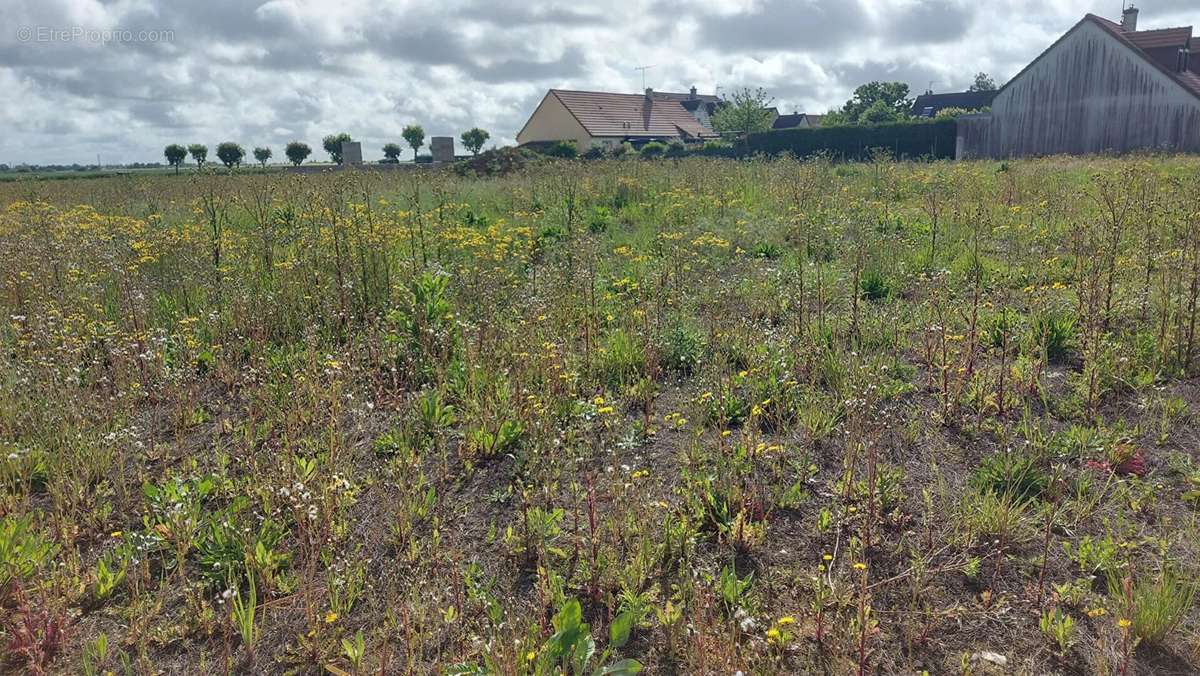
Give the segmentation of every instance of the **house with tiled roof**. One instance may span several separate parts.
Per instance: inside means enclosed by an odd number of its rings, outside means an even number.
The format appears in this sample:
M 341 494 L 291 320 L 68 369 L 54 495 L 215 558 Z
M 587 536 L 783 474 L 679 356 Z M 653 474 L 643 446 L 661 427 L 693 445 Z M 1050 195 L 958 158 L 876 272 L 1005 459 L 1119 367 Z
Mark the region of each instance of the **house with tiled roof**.
M 656 92 L 647 88 L 643 94 L 628 94 L 550 89 L 516 137 L 519 144 L 524 145 L 574 140 L 579 151 L 583 152 L 594 146 L 615 146 L 627 141 L 638 144 L 653 141 L 673 141 L 696 142 L 718 137 L 711 127 L 711 117 L 721 102 L 716 96 L 697 94 L 694 87 L 689 93 Z
M 958 118 L 958 156 L 963 157 L 1012 157 L 1057 154 L 1120 153 L 1145 149 L 1178 152 L 1200 152 L 1200 44 L 1191 26 L 1138 31 L 1138 8 L 1126 8 L 1120 24 L 1089 13 L 996 93 L 989 113 Z

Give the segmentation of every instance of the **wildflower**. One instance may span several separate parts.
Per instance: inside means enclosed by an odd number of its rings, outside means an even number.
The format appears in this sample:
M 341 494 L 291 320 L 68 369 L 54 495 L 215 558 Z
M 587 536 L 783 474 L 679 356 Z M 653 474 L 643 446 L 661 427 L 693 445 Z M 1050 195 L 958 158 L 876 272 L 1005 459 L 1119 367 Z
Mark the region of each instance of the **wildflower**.
M 119 538 L 123 535 L 122 531 L 118 530 L 111 533 L 111 537 L 115 538 Z
M 536 652 L 531 650 L 531 651 L 527 652 L 526 656 L 526 661 L 527 661 L 531 662 L 535 660 L 536 656 Z
M 597 413 L 602 414 L 613 414 L 615 409 L 611 406 L 604 406 L 597 409 Z
M 784 616 L 779 619 L 777 623 L 780 626 L 785 626 L 796 623 L 794 617 L 790 616 Z
M 1126 618 L 1120 618 L 1117 625 L 1123 629 L 1126 629 L 1130 627 L 1132 623 L 1130 619 Z
M 853 568 L 857 570 L 865 570 L 867 567 L 866 563 L 862 562 L 857 562 L 853 564 Z
M 338 617 L 339 617 L 337 613 L 330 610 L 326 615 L 324 619 L 326 624 L 330 624 L 337 621 Z
M 780 631 L 776 628 L 773 627 L 767 630 L 767 638 L 774 640 L 778 640 L 780 636 Z
M 833 558 L 831 554 L 826 553 L 822 555 L 823 560 L 828 561 L 832 561 Z

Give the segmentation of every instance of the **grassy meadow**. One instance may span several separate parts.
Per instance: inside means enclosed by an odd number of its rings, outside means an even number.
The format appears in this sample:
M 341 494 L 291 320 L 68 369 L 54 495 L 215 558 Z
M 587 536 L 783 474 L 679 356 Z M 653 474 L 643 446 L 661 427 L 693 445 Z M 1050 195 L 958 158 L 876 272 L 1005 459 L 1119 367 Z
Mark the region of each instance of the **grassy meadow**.
M 462 177 L 451 171 L 141 175 L 0 185 L 0 670 L 34 674 L 279 673 L 382 674 L 1045 674 L 1195 673 L 1199 671 L 1200 395 L 1200 159 L 1141 157 L 929 164 L 724 159 L 553 161 L 499 178 Z

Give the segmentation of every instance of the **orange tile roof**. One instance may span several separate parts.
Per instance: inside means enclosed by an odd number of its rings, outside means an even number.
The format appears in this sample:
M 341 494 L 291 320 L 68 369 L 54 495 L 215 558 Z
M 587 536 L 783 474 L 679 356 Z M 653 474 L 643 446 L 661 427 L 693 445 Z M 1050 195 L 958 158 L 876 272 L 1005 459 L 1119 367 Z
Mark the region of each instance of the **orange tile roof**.
M 1134 44 L 1142 49 L 1147 49 L 1167 47 L 1182 48 L 1187 46 L 1192 36 L 1193 30 L 1191 26 L 1131 32 L 1126 32 L 1125 36 Z
M 679 103 L 688 96 L 655 92 L 650 97 L 640 94 L 624 94 L 551 89 L 550 93 L 562 103 L 591 136 L 602 137 L 676 137 L 711 138 L 717 135 L 698 121 Z

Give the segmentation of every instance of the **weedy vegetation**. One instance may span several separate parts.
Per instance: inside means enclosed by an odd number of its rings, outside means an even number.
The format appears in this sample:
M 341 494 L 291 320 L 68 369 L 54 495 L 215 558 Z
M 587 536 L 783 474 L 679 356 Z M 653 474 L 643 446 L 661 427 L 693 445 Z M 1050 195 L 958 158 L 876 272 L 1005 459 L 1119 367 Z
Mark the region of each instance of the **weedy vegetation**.
M 1200 671 L 1195 579 L 1199 570 L 1200 444 L 1193 418 L 1200 398 L 1200 163 L 1191 158 L 1055 159 L 1001 163 L 924 163 L 672 158 L 668 147 L 611 159 L 546 159 L 491 177 L 487 171 L 212 172 L 0 184 L 0 669 L 31 673 L 611 674 L 958 673 L 1144 673 Z

